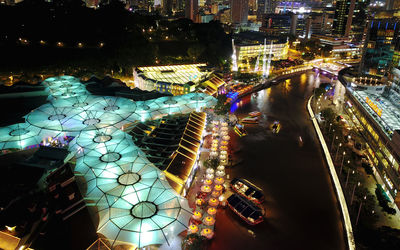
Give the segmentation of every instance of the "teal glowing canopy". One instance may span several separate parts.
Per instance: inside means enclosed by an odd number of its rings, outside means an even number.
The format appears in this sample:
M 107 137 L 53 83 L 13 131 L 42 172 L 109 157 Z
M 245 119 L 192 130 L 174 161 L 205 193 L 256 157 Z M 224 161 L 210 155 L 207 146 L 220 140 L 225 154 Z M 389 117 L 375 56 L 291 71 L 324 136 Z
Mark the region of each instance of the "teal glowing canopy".
M 122 244 L 133 244 L 139 247 L 155 244 L 169 243 L 173 237 L 185 230 L 191 215 L 187 200 L 179 196 L 170 186 L 166 180 L 164 174 L 149 161 L 146 156 L 133 142 L 131 136 L 121 130 L 123 126 L 134 122 L 160 118 L 165 115 L 187 113 L 216 105 L 216 99 L 206 94 L 200 93 L 193 93 L 181 96 L 163 97 L 151 100 L 135 102 L 121 97 L 97 96 L 91 95 L 77 78 L 70 76 L 60 76 L 46 79 L 43 83 L 49 95 L 47 103 L 34 110 L 25 116 L 25 123 L 16 124 L 0 128 L 0 149 L 12 148 L 17 149 L 22 149 L 34 144 L 38 144 L 47 136 L 67 135 L 76 137 L 69 143 L 69 150 L 75 154 L 76 158 L 75 172 L 80 173 L 86 181 L 85 197 L 95 202 L 99 219 L 98 232 L 110 241 L 113 247 Z

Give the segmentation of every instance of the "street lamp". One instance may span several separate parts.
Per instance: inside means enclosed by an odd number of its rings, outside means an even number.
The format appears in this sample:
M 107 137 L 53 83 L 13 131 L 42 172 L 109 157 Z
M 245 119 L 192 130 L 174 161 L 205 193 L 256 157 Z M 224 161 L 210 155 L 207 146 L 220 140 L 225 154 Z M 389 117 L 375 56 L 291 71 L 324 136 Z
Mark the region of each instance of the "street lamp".
M 348 180 L 349 180 L 350 170 L 347 175 L 345 186 L 345 188 L 347 188 Z M 352 173 L 353 174 L 356 172 L 353 170 Z
M 342 143 L 339 143 L 335 156 L 334 161 L 336 161 L 338 152 L 340 148 L 342 145 Z
M 356 187 L 360 186 L 361 183 L 359 181 L 356 185 L 355 183 L 352 193 L 350 206 L 351 205 L 352 205 L 353 200 L 355 192 Z
M 343 160 L 341 165 L 340 172 L 340 176 L 342 171 L 343 165 Z M 347 162 L 348 166 L 350 164 L 350 160 L 348 160 Z
M 331 147 L 331 151 L 333 149 L 333 145 L 335 140 L 335 133 L 332 138 L 332 143 L 330 149 Z M 337 135 L 336 137 L 336 141 L 338 139 Z M 333 132 L 335 131 L 334 129 Z
M 363 202 L 362 200 L 360 203 L 360 204 L 357 216 L 355 225 L 359 224 L 358 223 L 360 213 Z M 366 200 L 366 196 L 364 196 L 364 202 Z
M 343 164 L 346 153 L 344 150 L 342 159 L 341 164 L 341 170 L 343 165 Z
M 332 123 L 330 123 L 329 128 L 328 134 L 329 134 L 331 129 Z

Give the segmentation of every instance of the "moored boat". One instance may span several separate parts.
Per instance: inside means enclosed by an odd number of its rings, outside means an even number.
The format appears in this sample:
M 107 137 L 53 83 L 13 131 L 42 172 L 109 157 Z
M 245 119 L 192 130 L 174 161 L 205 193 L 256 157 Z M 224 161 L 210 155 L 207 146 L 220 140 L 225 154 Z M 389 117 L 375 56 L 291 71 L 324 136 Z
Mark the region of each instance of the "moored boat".
M 247 134 L 244 128 L 244 125 L 243 125 L 239 123 L 237 123 L 234 128 L 234 130 L 240 137 L 244 136 L 248 135 Z
M 245 179 L 243 179 L 235 178 L 231 180 L 230 185 L 233 190 L 237 193 L 241 195 L 255 203 L 260 204 L 264 201 L 264 195 L 263 190 L 255 185 L 249 181 Z
M 256 205 L 249 200 L 237 194 L 232 194 L 227 200 L 229 208 L 238 215 L 245 221 L 249 224 L 251 225 L 255 225 L 260 223 L 264 220 L 263 216 L 264 214 L 264 210 L 260 207 Z
M 281 126 L 279 121 L 274 121 L 274 122 L 271 127 L 273 133 L 279 133 Z
M 250 112 L 249 115 L 251 117 L 256 117 L 261 115 L 261 112 L 257 111 L 252 111 L 254 112 Z
M 254 124 L 258 123 L 258 117 L 246 117 L 242 119 L 241 118 L 241 123 L 249 123 Z

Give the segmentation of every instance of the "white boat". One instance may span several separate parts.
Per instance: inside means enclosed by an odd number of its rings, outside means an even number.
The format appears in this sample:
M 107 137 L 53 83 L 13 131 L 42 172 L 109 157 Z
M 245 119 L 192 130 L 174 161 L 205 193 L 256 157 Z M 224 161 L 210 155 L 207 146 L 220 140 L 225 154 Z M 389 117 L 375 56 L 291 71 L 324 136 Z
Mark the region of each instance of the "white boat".
M 260 118 L 256 117 L 245 117 L 247 118 L 243 118 L 241 121 L 241 123 L 251 123 L 255 124 L 253 123 L 258 123 L 258 119 Z
M 261 114 L 262 113 L 258 111 L 254 111 L 252 112 L 251 113 L 250 111 L 249 116 L 254 117 L 260 116 Z

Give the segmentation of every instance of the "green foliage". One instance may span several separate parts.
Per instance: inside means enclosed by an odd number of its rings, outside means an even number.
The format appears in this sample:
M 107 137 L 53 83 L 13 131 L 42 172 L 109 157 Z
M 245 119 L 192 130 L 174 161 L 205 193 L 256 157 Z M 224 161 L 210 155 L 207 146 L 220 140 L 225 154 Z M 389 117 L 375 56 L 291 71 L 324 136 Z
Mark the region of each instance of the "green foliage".
M 361 227 L 359 226 L 356 231 L 355 234 L 358 249 L 384 250 L 400 249 L 400 230 L 391 227 L 383 226 L 378 228 L 370 227 Z
M 335 112 L 330 108 L 326 108 L 321 111 L 321 115 L 324 117 L 326 122 L 329 123 L 333 122 L 336 116 Z
M 206 50 L 205 46 L 201 44 L 194 44 L 190 46 L 187 51 L 188 56 L 193 59 L 193 61 L 199 60 L 200 55 Z
M 316 99 L 317 99 L 322 95 L 326 93 L 326 89 L 329 85 L 329 83 L 321 83 L 317 89 L 316 87 L 314 94 Z
M 237 73 L 234 77 L 235 81 L 236 80 L 247 82 L 251 82 L 250 81 L 259 79 L 259 75 L 256 73 Z
M 219 95 L 217 98 L 217 103 L 214 109 L 216 114 L 219 115 L 224 115 L 228 113 L 230 109 L 230 103 L 226 103 L 227 99 L 226 95 Z
M 366 163 L 362 163 L 362 167 L 366 170 L 365 171 L 368 175 L 372 175 L 373 174 L 373 170 L 371 166 L 370 165 Z
M 220 162 L 218 158 L 217 157 L 213 157 L 208 159 L 203 162 L 203 166 L 206 168 L 210 168 L 215 169 L 219 166 Z
M 304 54 L 302 56 L 303 59 L 306 60 L 311 60 L 315 59 L 315 54 L 312 52 L 304 52 Z
M 207 238 L 203 236 L 201 236 L 197 234 L 188 234 L 182 241 L 181 245 L 182 249 L 183 250 L 202 250 L 206 249 L 206 244 Z

